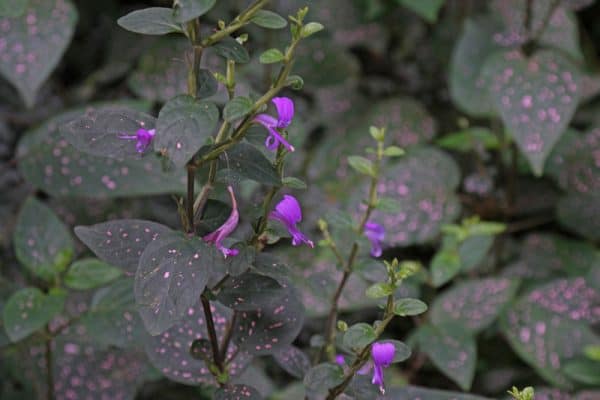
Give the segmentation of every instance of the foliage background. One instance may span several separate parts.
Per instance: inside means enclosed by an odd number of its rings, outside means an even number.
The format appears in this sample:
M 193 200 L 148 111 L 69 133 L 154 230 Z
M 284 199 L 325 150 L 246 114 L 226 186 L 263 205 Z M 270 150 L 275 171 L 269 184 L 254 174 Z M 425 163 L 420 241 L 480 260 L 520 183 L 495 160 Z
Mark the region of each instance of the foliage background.
M 543 91 L 543 81 L 507 61 L 524 80 L 491 86 L 505 60 L 497 59 L 480 72 L 492 53 L 520 44 L 518 1 L 430 0 L 419 2 L 384 0 L 308 0 L 311 19 L 321 22 L 327 29 L 301 45 L 294 71 L 305 81 L 304 90 L 291 92 L 298 112 L 289 136 L 298 150 L 288 170 L 308 184 L 300 196 L 311 237 L 318 239 L 317 219 L 338 210 L 355 211 L 364 193 L 364 181 L 347 166 L 346 158 L 370 145 L 369 125 L 387 126 L 392 141 L 408 153 L 389 169 L 382 192 L 398 197 L 391 213 L 380 212 L 375 217 L 386 226 L 388 247 L 383 257 L 419 260 L 431 272 L 404 285 L 404 296 L 421 298 L 431 306 L 426 317 L 393 323 L 388 336 L 405 340 L 414 347 L 412 359 L 390 370 L 390 386 L 414 385 L 501 398 L 512 385 L 536 386 L 538 399 L 591 399 L 599 397 L 598 358 L 585 356 L 584 344 L 599 344 L 597 330 L 600 319 L 600 264 L 597 246 L 600 230 L 600 5 L 598 1 L 575 12 L 562 7 L 542 26 L 544 0 L 531 18 L 544 28 L 535 39 L 550 58 L 539 60 L 541 70 L 554 63 L 580 80 L 572 101 L 546 105 L 559 114 L 558 123 L 538 124 L 521 120 L 529 111 L 524 96 Z M 174 227 L 179 225 L 170 193 L 185 190 L 179 181 L 161 176 L 159 164 L 146 166 L 157 172 L 150 177 L 132 165 L 93 160 L 66 146 L 57 133 L 57 125 L 74 117 L 92 102 L 123 102 L 155 114 L 166 100 L 186 90 L 184 42 L 175 36 L 144 37 L 121 30 L 115 21 L 130 10 L 150 6 L 170 6 L 170 2 L 106 1 L 73 1 L 77 14 L 47 23 L 47 36 L 66 45 L 64 54 L 50 46 L 36 48 L 23 78 L 21 61 L 5 56 L 11 27 L 0 17 L 0 164 L 0 308 L 12 292 L 32 280 L 16 260 L 13 238 L 18 213 L 28 195 L 35 194 L 70 227 L 118 218 L 146 218 Z M 115 367 L 106 368 L 101 359 L 72 359 L 73 364 L 112 383 L 110 398 L 185 398 L 192 395 L 210 397 L 210 390 L 167 381 L 149 364 L 143 351 L 124 339 L 125 352 L 108 346 Z M 341 275 L 327 249 L 319 248 L 314 252 L 275 245 L 271 251 L 289 261 L 309 317 L 295 344 L 308 350 L 312 335 L 320 330 L 328 302 Z M 33 342 L 12 346 L 0 332 L 1 398 L 32 398 L 42 383 L 35 367 L 40 351 Z M 350 323 L 374 319 L 377 309 L 374 301 L 364 298 L 364 290 L 382 274 L 377 263 L 366 256 L 342 296 L 343 319 Z M 248 26 L 251 62 L 239 69 L 238 94 L 254 93 L 267 88 L 272 68 L 258 64 L 258 51 L 282 44 L 279 33 Z M 255 360 L 242 378 L 275 398 L 297 398 L 301 385 L 268 357 Z M 472 216 L 505 223 L 508 229 L 502 235 L 474 235 L 460 244 L 448 245 L 440 226 Z M 524 156 L 503 133 L 508 130 L 523 149 L 527 147 L 527 135 L 541 126 L 548 155 L 545 166 Z M 220 1 L 207 17 L 209 21 L 229 20 L 247 1 Z M 253 215 L 258 205 L 256 183 L 243 181 L 244 215 Z M 76 292 L 69 297 L 68 313 L 79 314 L 90 306 L 93 292 Z M 304 2 L 275 0 L 270 8 L 288 16 Z M 205 63 L 214 70 L 224 72 L 224 63 L 213 55 Z M 51 73 L 36 93 L 35 85 L 44 72 Z M 518 106 L 502 108 L 507 95 Z M 569 60 L 566 67 L 554 59 L 559 54 Z M 80 243 L 75 244 L 76 254 L 88 254 Z M 72 169 L 79 160 L 79 185 Z M 10 84 L 19 80 L 23 97 Z M 226 99 L 223 87 L 217 97 L 222 104 Z M 463 327 L 452 335 L 453 322 Z M 406 389 L 396 395 L 413 398 Z M 448 398 L 430 392 L 427 398 Z M 54 1 L 32 0 L 35 5 Z M 263 141 L 258 131 L 254 143 Z M 533 108 L 532 120 L 541 110 Z M 65 27 L 74 26 L 72 37 Z

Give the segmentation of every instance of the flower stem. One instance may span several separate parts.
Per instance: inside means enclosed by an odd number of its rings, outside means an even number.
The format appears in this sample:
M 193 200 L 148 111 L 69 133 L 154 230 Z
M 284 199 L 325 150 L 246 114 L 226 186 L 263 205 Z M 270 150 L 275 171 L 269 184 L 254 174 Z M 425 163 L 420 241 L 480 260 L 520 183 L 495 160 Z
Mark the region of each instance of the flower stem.
M 228 25 L 224 28 L 216 32 L 204 39 L 201 43 L 202 47 L 208 47 L 226 37 L 241 28 L 245 25 L 250 22 L 251 18 L 262 8 L 270 1 L 268 0 L 257 0 L 246 9 L 240 14 Z
M 224 360 L 226 359 L 228 349 L 236 322 L 237 322 L 238 311 L 234 310 L 230 321 L 225 331 L 221 346 L 221 359 Z

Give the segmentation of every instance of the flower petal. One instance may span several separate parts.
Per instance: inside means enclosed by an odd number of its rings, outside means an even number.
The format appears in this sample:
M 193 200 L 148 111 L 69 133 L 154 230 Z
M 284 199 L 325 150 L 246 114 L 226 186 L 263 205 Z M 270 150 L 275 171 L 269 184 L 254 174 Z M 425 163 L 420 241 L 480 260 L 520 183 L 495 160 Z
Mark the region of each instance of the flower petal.
M 295 224 L 302 220 L 302 215 L 301 208 L 299 203 L 295 197 L 291 195 L 284 195 L 282 200 L 276 205 L 275 210 L 282 215 L 287 219 Z
M 371 244 L 371 250 L 370 254 L 375 257 L 381 256 L 382 252 L 382 243 L 385 238 L 385 230 L 383 226 L 377 223 L 370 221 L 365 224 L 364 232 L 366 237 L 370 240 Z
M 295 149 L 287 140 L 283 138 L 277 130 L 273 128 L 268 128 L 270 135 L 277 144 L 274 148 L 269 148 L 269 150 L 276 150 L 279 144 L 282 144 L 287 150 L 291 152 L 295 151 Z
M 267 114 L 258 114 L 254 119 L 254 121 L 261 124 L 262 125 L 267 128 L 273 128 L 277 127 L 278 123 L 277 119 Z
M 388 367 L 392 362 L 394 358 L 395 352 L 395 348 L 394 344 L 387 342 L 374 342 L 371 348 L 371 353 L 373 361 L 376 366 Z
M 278 113 L 278 121 L 277 128 L 285 128 L 290 125 L 295 113 L 293 101 L 287 97 L 276 97 L 272 99 Z
M 217 229 L 213 232 L 204 236 L 203 240 L 209 243 L 214 243 L 217 248 L 222 252 L 225 258 L 228 256 L 234 256 L 238 254 L 238 250 L 234 249 L 229 249 L 222 246 L 222 241 L 235 230 L 239 221 L 239 212 L 237 208 L 237 204 L 232 186 L 228 186 L 228 191 L 229 191 L 232 203 L 232 210 L 230 215 L 226 221 Z

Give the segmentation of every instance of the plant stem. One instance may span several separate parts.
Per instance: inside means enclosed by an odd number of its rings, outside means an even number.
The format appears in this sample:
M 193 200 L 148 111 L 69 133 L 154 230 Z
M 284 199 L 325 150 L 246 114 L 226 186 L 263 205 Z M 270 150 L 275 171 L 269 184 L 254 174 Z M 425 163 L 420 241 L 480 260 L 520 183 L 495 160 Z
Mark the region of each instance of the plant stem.
M 231 320 L 225 331 L 221 346 L 221 359 L 224 360 L 226 359 L 228 347 L 237 321 L 238 311 L 234 310 Z
M 47 400 L 55 400 L 54 377 L 53 368 L 54 360 L 53 362 L 52 341 L 52 337 L 51 332 L 49 326 L 46 326 L 46 333 L 50 336 L 46 339 L 45 346 L 45 355 L 47 367 Z
M 187 214 L 187 227 L 188 233 L 195 233 L 194 216 L 194 194 L 195 172 L 195 167 L 192 165 L 187 165 L 187 202 L 186 200 L 187 209 L 186 216 Z
M 212 313 L 210 303 L 207 297 L 203 294 L 201 297 L 201 302 L 203 307 L 206 323 L 207 330 L 211 347 L 214 362 L 216 366 L 220 372 L 224 372 L 223 360 L 222 360 L 217 337 Z
M 257 0 L 252 4 L 245 10 L 234 19 L 229 25 L 222 29 L 214 33 L 203 40 L 202 39 L 201 46 L 203 47 L 207 47 L 215 43 L 228 36 L 248 23 L 249 23 L 254 14 L 266 5 L 270 0 Z

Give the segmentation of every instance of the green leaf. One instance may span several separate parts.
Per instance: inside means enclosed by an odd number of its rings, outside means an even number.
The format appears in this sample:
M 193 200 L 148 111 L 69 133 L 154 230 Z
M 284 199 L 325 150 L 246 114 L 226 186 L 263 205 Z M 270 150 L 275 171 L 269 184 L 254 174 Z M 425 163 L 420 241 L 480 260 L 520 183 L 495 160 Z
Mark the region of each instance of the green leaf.
M 255 14 L 250 21 L 261 27 L 269 29 L 279 29 L 283 28 L 288 25 L 286 19 L 278 14 L 271 11 L 265 10 L 258 10 Z
M 351 349 L 358 350 L 362 349 L 377 339 L 375 331 L 371 325 L 366 323 L 358 323 L 348 328 L 343 337 L 343 342 L 345 346 Z
M 427 311 L 428 308 L 426 304 L 420 300 L 417 299 L 407 298 L 399 299 L 394 301 L 394 314 L 402 317 L 419 315 Z
M 376 283 L 370 286 L 366 291 L 366 296 L 374 299 L 386 297 L 393 293 L 394 293 L 395 287 L 389 283 L 383 283 L 379 282 L 381 283 Z
M 468 152 L 481 148 L 490 150 L 499 148 L 500 143 L 497 135 L 494 134 L 490 129 L 481 127 L 472 127 L 464 130 L 446 135 L 436 141 L 437 144 L 442 147 L 448 149 L 463 152 Z
M 584 353 L 587 358 L 594 361 L 599 361 L 600 363 L 600 345 L 589 345 L 591 346 L 586 346 L 584 349 Z
M 236 277 L 230 278 L 217 295 L 216 299 L 226 306 L 235 310 L 246 311 L 250 311 L 276 303 L 282 300 L 287 291 L 275 279 L 262 275 L 248 272 Z
M 441 8 L 444 4 L 446 0 L 397 0 L 400 4 L 408 8 L 429 22 L 433 23 L 437 21 L 438 15 Z
M 378 200 L 375 208 L 380 211 L 384 213 L 391 214 L 396 214 L 402 211 L 402 207 L 401 203 L 397 200 L 393 198 L 387 197 L 380 197 Z
M 181 95 L 174 98 L 165 104 L 159 113 L 154 141 L 154 147 L 156 151 L 163 153 L 179 168 L 183 167 L 191 158 L 205 143 L 208 138 L 213 134 L 219 119 L 219 112 L 215 104 L 211 102 L 197 100 L 187 95 Z
M 173 32 L 182 32 L 181 27 L 175 19 L 171 8 L 159 7 L 153 7 L 134 11 L 122 17 L 117 20 L 118 25 L 127 30 L 132 32 L 149 35 L 162 35 Z
M 263 400 L 263 398 L 259 392 L 254 388 L 248 385 L 244 384 L 238 384 L 232 385 L 230 384 L 225 386 L 218 389 L 214 394 L 214 400 L 237 400 L 241 399 L 250 400 Z
M 0 17 L 0 24 L 6 28 L 2 31 L 3 47 L 3 57 L 0 57 L 0 75 L 17 88 L 27 107 L 32 107 L 35 103 L 37 91 L 50 75 L 61 59 L 72 38 L 78 18 L 76 9 L 69 0 L 30 0 L 27 12 L 16 18 L 6 18 Z M 34 25 L 30 24 L 29 14 L 35 15 Z
M 5 304 L 3 310 L 3 318 L 4 328 L 11 341 L 16 342 L 43 328 L 51 319 L 63 310 L 66 295 L 62 292 L 51 293 L 47 295 L 37 288 L 24 288 L 12 294 Z
M 174 17 L 176 21 L 180 23 L 184 23 L 201 16 L 208 12 L 215 4 L 217 0 L 175 0 L 174 5 Z
M 502 278 L 488 278 L 477 280 L 470 280 L 453 286 L 436 297 L 430 309 L 430 320 L 433 325 L 438 326 L 453 322 L 459 324 L 469 331 L 475 333 L 480 332 L 492 324 L 512 299 L 516 293 L 518 286 L 517 282 Z
M 210 97 L 216 94 L 218 90 L 218 82 L 211 71 L 206 69 L 201 68 L 198 72 L 196 88 L 197 88 L 197 97 L 202 99 L 205 98 Z
M 563 372 L 569 377 L 575 381 L 587 385 L 596 386 L 600 385 L 600 374 L 597 372 L 600 371 L 600 361 L 595 361 L 583 359 L 577 359 L 567 363 L 563 368 Z
M 17 259 L 34 275 L 47 281 L 52 281 L 67 268 L 74 251 L 74 245 L 70 234 L 66 227 L 49 208 L 35 198 L 30 197 L 25 202 L 19 214 L 14 234 L 14 243 Z
M 254 146 L 248 143 L 243 142 L 238 144 L 226 152 L 219 160 L 219 167 L 222 169 L 217 176 L 220 180 L 227 181 L 231 179 L 232 175 L 252 180 L 266 185 L 277 186 L 281 185 L 281 179 L 276 169 L 261 151 Z
M 384 156 L 391 157 L 396 157 L 401 156 L 405 154 L 405 151 L 401 148 L 397 146 L 388 146 L 388 147 L 384 149 L 383 154 Z
M 90 289 L 105 285 L 110 282 L 121 276 L 121 270 L 94 258 L 88 258 L 77 261 L 71 265 L 64 279 L 65 284 L 69 287 L 73 289 L 83 290 Z
M 444 248 L 437 252 L 432 260 L 430 268 L 431 274 L 431 280 L 434 287 L 440 287 L 452 279 L 460 272 L 461 266 L 461 260 L 457 249 L 452 247 L 453 248 Z
M 306 38 L 324 29 L 324 27 L 322 24 L 315 22 L 310 22 L 302 27 L 301 34 L 301 38 Z
M 219 55 L 229 60 L 233 60 L 237 63 L 244 64 L 249 62 L 250 58 L 248 53 L 246 49 L 236 40 L 230 37 L 225 37 L 220 41 L 214 44 L 212 47 L 216 52 Z
M 24 14 L 30 0 L 0 0 L 0 17 L 6 17 L 13 18 L 18 17 Z
M 265 51 L 260 55 L 259 59 L 260 63 L 265 64 L 269 64 L 279 62 L 283 60 L 285 56 L 284 55 L 280 50 L 275 48 L 272 48 Z
M 580 74 L 578 68 L 568 59 L 557 52 L 542 50 L 529 57 L 519 53 L 509 52 L 495 54 L 486 61 L 482 73 L 487 81 L 491 82 L 490 95 L 508 131 L 529 163 L 536 177 L 542 175 L 545 162 L 555 144 L 565 131 L 577 107 L 578 101 L 577 90 L 579 86 Z M 512 71 L 510 75 L 505 75 L 508 70 Z
M 282 179 L 282 181 L 283 185 L 290 188 L 295 189 L 303 190 L 307 189 L 307 186 L 305 182 L 297 178 L 293 177 L 286 177 Z
M 290 87 L 295 90 L 301 90 L 304 86 L 304 81 L 302 77 L 298 75 L 290 75 L 286 80 L 286 81 L 285 85 Z
M 136 272 L 134 289 L 140 315 L 148 331 L 153 335 L 160 334 L 172 326 L 186 313 L 188 309 L 196 304 L 210 277 L 212 264 L 216 250 L 198 238 L 187 238 L 174 233 L 151 242 L 145 249 L 140 258 L 139 266 Z
M 332 388 L 343 382 L 344 378 L 344 372 L 341 366 L 330 363 L 322 363 L 310 369 L 304 378 L 304 385 L 306 389 L 306 394 L 311 398 L 324 398 L 330 388 Z
M 375 173 L 372 161 L 369 160 L 364 157 L 360 156 L 349 156 L 348 161 L 349 165 L 359 173 L 373 177 L 375 176 Z
M 471 236 L 465 239 L 459 246 L 458 251 L 460 260 L 461 270 L 464 271 L 468 271 L 476 267 L 484 260 L 491 248 L 494 242 L 494 237 L 487 235 L 477 235 L 475 236 Z
M 434 327 L 430 325 L 425 325 L 420 328 L 417 334 L 417 339 L 421 350 L 426 353 L 434 365 L 443 373 L 460 386 L 462 390 L 469 391 L 474 377 L 477 358 L 476 345 L 474 338 L 459 326 L 453 324 L 438 327 Z
M 280 366 L 291 375 L 301 380 L 312 365 L 307 355 L 300 349 L 292 345 L 291 345 L 277 351 L 273 355 L 276 362 Z
M 249 97 L 238 96 L 229 101 L 224 107 L 223 116 L 226 121 L 232 122 L 247 115 L 251 112 L 254 105 L 253 101 Z

